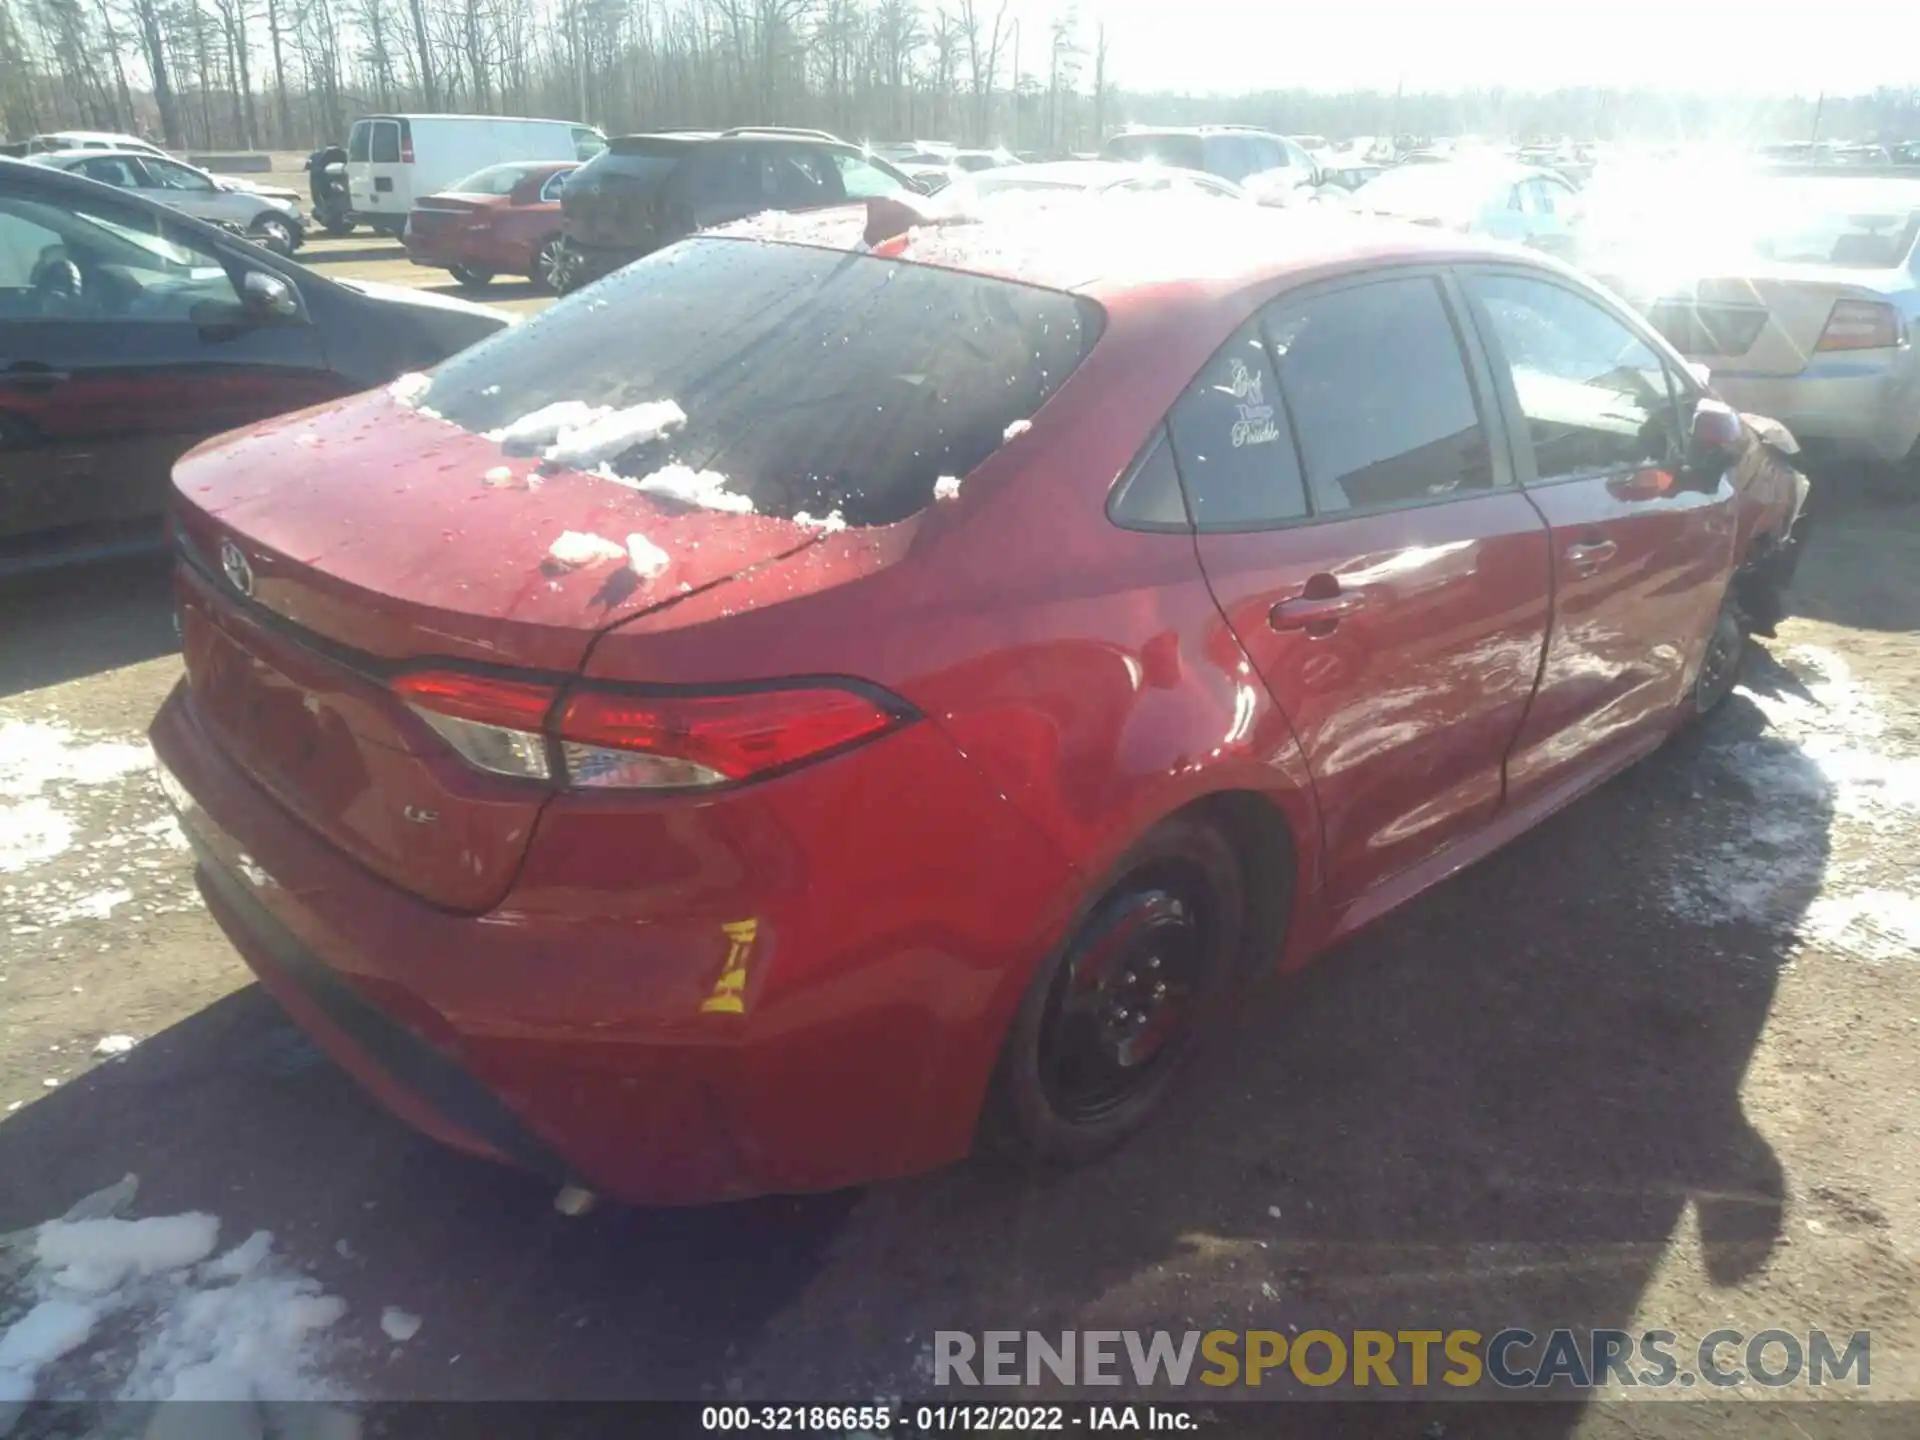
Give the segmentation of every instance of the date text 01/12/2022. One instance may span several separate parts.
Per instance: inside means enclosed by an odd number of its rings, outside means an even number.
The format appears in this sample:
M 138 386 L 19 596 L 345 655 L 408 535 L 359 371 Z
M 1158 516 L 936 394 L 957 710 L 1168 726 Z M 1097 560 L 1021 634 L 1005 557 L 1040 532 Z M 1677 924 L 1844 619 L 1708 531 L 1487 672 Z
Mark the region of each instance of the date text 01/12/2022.
M 896 1413 L 885 1404 L 865 1406 L 782 1405 L 760 1406 L 703 1406 L 700 1427 L 709 1432 L 776 1432 L 882 1436 L 890 1434 L 1064 1432 L 1068 1430 L 1182 1432 L 1199 1428 L 1199 1413 L 1182 1407 L 1147 1405 L 919 1405 Z

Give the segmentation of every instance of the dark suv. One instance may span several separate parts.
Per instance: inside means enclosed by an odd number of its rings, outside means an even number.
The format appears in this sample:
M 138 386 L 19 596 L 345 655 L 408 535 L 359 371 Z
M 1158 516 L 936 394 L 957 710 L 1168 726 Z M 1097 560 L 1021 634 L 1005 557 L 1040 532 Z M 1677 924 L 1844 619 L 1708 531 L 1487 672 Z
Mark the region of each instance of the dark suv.
M 1286 137 L 1244 125 L 1135 128 L 1109 138 L 1101 151 L 1102 159 L 1171 165 L 1212 174 L 1237 183 L 1262 203 L 1285 204 L 1293 198 L 1292 192 L 1322 184 L 1320 166 L 1304 148 Z
M 624 136 L 610 140 L 607 150 L 572 173 L 561 193 L 565 244 L 555 272 L 556 289 L 570 291 L 695 231 L 771 210 L 805 210 L 917 188 L 898 168 L 823 131 L 744 127 L 722 131 L 680 131 Z

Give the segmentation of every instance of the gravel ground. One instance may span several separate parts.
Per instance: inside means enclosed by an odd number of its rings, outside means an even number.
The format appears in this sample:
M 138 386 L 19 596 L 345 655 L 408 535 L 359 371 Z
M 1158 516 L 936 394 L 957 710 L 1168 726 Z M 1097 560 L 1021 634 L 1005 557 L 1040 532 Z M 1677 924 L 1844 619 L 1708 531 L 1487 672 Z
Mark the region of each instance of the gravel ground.
M 1158 1126 L 1096 1169 L 1031 1181 L 969 1167 L 859 1192 L 660 1214 L 604 1208 L 570 1221 L 522 1178 L 445 1152 L 389 1119 L 307 1046 L 254 986 L 193 896 L 186 861 L 140 754 L 143 726 L 177 675 L 163 573 L 153 565 L 54 577 L 0 597 L 0 1234 L 60 1214 L 78 1197 L 137 1171 L 140 1214 L 212 1211 L 231 1241 L 266 1227 L 280 1255 L 346 1301 L 327 1374 L 368 1398 L 808 1397 L 846 1401 L 924 1392 L 929 1337 L 939 1328 L 1545 1327 L 1871 1329 L 1874 1396 L 1920 1401 L 1920 1158 L 1914 1146 L 1920 1066 L 1920 899 L 1913 891 L 1920 764 L 1920 507 L 1860 501 L 1829 515 L 1801 571 L 1798 618 L 1749 653 L 1744 689 L 1711 721 L 1525 838 L 1244 1005 Z M 1384 1434 L 1645 1434 L 1647 1406 L 1530 1407 L 1495 1424 L 1401 1416 Z M 1863 1419 L 1831 1407 L 1740 1407 L 1737 1422 L 1688 1404 L 1683 1434 L 1861 1434 Z M 316 246 L 314 259 L 386 278 L 423 277 L 360 236 Z M 404 1344 L 381 1331 L 386 1306 L 423 1318 Z M 139 1043 L 118 1056 L 96 1050 L 122 1034 Z

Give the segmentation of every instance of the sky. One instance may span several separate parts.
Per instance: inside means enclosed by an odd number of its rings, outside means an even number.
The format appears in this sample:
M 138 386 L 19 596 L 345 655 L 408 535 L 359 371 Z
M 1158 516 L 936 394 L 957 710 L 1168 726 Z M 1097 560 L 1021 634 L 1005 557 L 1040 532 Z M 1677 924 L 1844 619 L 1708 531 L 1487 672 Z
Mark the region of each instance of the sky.
M 1083 42 L 1091 50 L 1096 22 L 1106 23 L 1111 78 L 1126 89 L 1235 93 L 1266 88 L 1391 89 L 1402 75 L 1409 91 L 1462 89 L 1496 84 L 1539 90 L 1581 85 L 1644 86 L 1714 93 L 1863 93 L 1881 85 L 1920 85 L 1920 10 L 1888 0 L 1829 0 L 1784 4 L 1774 0 L 1608 0 L 1604 4 L 1578 5 L 1553 0 L 1303 0 L 1078 0 Z M 1011 13 L 1022 17 L 1022 70 L 1044 72 L 1047 19 L 1073 0 L 1013 0 Z

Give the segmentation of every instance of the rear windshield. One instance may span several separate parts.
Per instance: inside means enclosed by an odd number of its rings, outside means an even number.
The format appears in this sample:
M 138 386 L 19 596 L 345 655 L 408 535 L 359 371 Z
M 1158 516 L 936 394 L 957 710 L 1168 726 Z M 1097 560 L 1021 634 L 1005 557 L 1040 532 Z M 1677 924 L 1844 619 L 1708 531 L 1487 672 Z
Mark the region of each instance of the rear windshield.
M 371 130 L 371 122 L 363 120 L 355 123 L 350 130 L 348 149 L 348 158 L 350 162 L 366 162 L 369 157 Z
M 1150 134 L 1118 135 L 1107 142 L 1104 153 L 1110 159 L 1155 163 L 1199 170 L 1205 169 L 1202 139 L 1198 135 L 1184 134 L 1154 135 Z
M 531 173 L 535 167 L 508 163 L 489 166 L 464 177 L 448 187 L 448 193 L 488 196 L 509 196 L 516 186 Z
M 686 147 L 677 145 L 652 149 L 633 147 L 631 141 L 615 140 L 611 147 L 593 158 L 582 169 L 583 179 L 589 172 L 594 180 L 617 179 L 624 188 L 632 187 L 652 191 L 662 184 L 688 153 Z
M 1000 446 L 1010 425 L 1031 415 L 1080 363 L 1099 334 L 1102 313 L 1092 303 L 1064 293 L 996 279 L 843 252 L 733 238 L 701 237 L 666 248 L 452 359 L 437 371 L 422 404 L 472 432 L 493 432 L 562 401 L 623 409 L 672 401 L 686 416 L 684 424 L 605 459 L 613 474 L 637 481 L 673 465 L 720 474 L 729 492 L 750 498 L 757 513 L 784 517 L 840 515 L 850 525 L 902 520 L 927 504 L 940 477 L 963 478 Z

